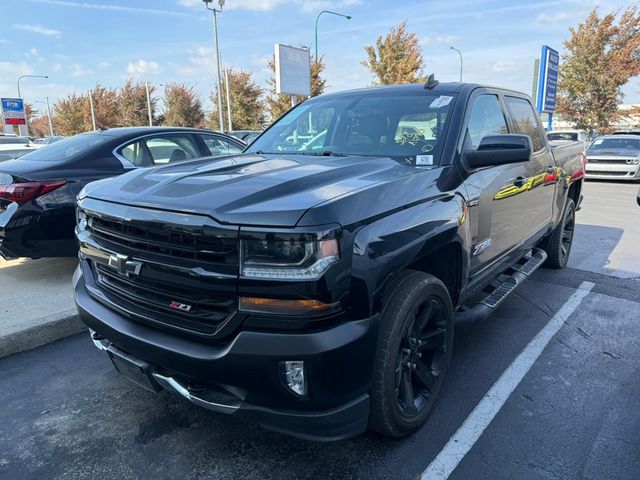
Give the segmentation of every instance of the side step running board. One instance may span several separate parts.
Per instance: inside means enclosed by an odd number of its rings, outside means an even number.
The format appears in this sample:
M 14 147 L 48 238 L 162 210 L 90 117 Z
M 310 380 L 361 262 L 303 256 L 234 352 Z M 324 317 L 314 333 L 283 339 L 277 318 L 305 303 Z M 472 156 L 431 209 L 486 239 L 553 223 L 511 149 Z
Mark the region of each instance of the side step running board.
M 522 261 L 512 268 L 513 271 L 506 280 L 502 281 L 499 285 L 495 286 L 491 292 L 485 297 L 472 307 L 464 311 L 457 312 L 455 316 L 455 322 L 472 323 L 482 321 L 492 314 L 495 309 L 526 279 L 546 261 L 547 255 L 545 251 L 539 248 L 534 248 L 531 252 L 531 257 L 522 263 Z

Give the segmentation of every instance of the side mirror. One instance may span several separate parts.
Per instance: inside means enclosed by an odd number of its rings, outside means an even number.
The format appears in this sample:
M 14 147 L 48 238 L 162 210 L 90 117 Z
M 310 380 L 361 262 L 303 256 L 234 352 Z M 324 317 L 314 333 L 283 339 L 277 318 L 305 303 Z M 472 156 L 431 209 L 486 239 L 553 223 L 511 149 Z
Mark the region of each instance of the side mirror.
M 532 143 L 531 139 L 528 135 L 514 134 L 502 134 L 500 135 L 489 135 L 482 138 L 477 150 L 468 150 L 463 153 L 463 158 L 465 165 L 472 169 L 505 164 L 525 162 L 529 160 L 532 152 Z

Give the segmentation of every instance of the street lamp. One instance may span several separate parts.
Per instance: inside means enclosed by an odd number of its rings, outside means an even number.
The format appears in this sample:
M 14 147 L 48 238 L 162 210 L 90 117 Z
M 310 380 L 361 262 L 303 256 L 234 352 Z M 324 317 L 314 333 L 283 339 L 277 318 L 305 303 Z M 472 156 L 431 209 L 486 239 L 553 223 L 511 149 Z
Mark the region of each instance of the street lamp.
M 462 54 L 460 50 L 452 46 L 450 48 L 451 50 L 455 50 L 459 55 L 460 59 L 460 67 L 459 78 L 459 82 L 463 82 L 462 81 L 463 63 Z
M 216 55 L 217 74 L 218 110 L 220 131 L 224 132 L 224 121 L 222 107 L 222 82 L 221 77 L 220 56 L 218 39 L 217 18 L 217 13 L 221 13 L 225 2 L 225 0 L 218 0 L 219 10 L 214 7 L 209 6 L 214 0 L 203 0 L 207 9 L 213 12 L 214 22 L 214 31 Z
M 321 15 L 325 13 L 334 15 L 342 17 L 348 20 L 352 18 L 351 16 L 332 11 L 327 10 L 323 10 L 317 15 L 315 23 L 315 60 L 316 64 L 319 60 L 318 59 L 318 21 Z
M 47 110 L 48 121 L 50 136 L 53 137 L 54 135 L 52 121 L 50 107 L 49 101 L 49 97 L 45 97 L 46 102 L 40 101 L 36 101 L 36 103 L 46 104 Z
M 18 98 L 23 98 L 21 97 L 20 86 L 20 81 L 24 78 L 30 77 L 31 78 L 41 78 L 48 79 L 48 76 L 44 75 L 22 75 L 18 78 L 17 82 Z

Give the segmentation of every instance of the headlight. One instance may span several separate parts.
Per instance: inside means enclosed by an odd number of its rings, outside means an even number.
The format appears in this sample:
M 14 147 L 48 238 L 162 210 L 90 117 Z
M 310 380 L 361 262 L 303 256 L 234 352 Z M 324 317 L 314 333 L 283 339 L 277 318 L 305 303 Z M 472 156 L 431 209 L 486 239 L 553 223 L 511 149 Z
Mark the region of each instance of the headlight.
M 339 259 L 339 247 L 337 238 L 333 234 L 315 233 L 248 233 L 244 232 L 241 241 L 241 272 L 243 277 L 247 278 L 281 280 L 299 280 L 304 281 L 315 280 L 321 277 L 331 265 Z
M 87 226 L 87 216 L 85 212 L 78 207 L 76 210 L 76 221 L 78 229 L 79 232 L 85 230 Z

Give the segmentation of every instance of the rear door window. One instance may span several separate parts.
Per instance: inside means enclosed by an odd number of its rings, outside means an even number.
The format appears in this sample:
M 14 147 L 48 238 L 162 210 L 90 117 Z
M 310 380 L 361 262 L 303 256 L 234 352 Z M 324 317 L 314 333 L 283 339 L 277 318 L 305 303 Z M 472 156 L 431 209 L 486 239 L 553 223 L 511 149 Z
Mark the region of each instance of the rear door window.
M 175 163 L 186 160 L 196 158 L 200 156 L 198 149 L 193 138 L 189 135 L 169 135 L 165 136 L 155 136 L 151 138 L 147 138 L 145 142 L 152 159 L 154 165 L 161 165 L 169 163 Z
M 232 143 L 228 140 L 220 136 L 214 135 L 201 134 L 200 136 L 206 145 L 211 155 L 217 156 L 220 155 L 234 154 L 241 153 L 242 149 L 238 146 Z
M 529 135 L 533 144 L 533 148 L 534 152 L 542 150 L 545 146 L 542 135 L 541 129 L 539 125 L 537 116 L 535 113 L 531 104 L 528 100 L 516 97 L 506 96 L 505 98 L 511 114 L 514 124 L 514 133 Z

